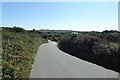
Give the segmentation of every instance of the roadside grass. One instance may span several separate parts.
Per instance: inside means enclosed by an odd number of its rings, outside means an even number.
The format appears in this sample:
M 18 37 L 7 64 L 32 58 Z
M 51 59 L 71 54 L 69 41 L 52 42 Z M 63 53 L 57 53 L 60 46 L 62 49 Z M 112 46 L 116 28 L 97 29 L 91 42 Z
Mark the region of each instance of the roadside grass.
M 78 32 L 78 34 L 73 34 L 72 31 L 56 31 L 48 30 L 50 31 L 44 30 L 35 30 L 27 31 L 23 29 L 14 27 L 16 28 L 3 28 L 2 33 L 2 49 L 3 47 L 2 54 L 2 59 L 3 57 L 2 64 L 3 68 L 2 69 L 3 74 L 2 77 L 4 80 L 6 80 L 6 78 L 29 78 L 30 73 L 35 56 L 40 45 L 47 42 L 47 39 L 54 41 L 55 41 L 59 44 L 57 46 L 62 50 L 71 55 L 73 55 L 77 57 L 94 63 L 115 71 L 120 72 L 118 65 L 119 61 L 120 61 L 119 54 L 120 49 L 119 48 L 118 44 L 120 44 L 119 42 L 120 38 L 119 35 L 120 35 L 118 32 L 111 31 L 95 32 Z M 107 34 L 111 33 L 110 35 Z M 117 34 L 118 36 L 116 36 Z
M 2 54 L 2 59 L 3 57 L 2 64 L 3 68 L 2 69 L 2 77 L 3 79 L 10 78 L 29 78 L 30 72 L 32 67 L 33 61 L 34 63 L 34 58 L 40 45 L 43 43 L 48 42 L 44 39 L 43 39 L 39 33 L 31 31 L 30 33 L 30 31 L 18 32 L 13 31 L 13 28 L 3 28 L 2 31 L 2 45 L 3 49 Z

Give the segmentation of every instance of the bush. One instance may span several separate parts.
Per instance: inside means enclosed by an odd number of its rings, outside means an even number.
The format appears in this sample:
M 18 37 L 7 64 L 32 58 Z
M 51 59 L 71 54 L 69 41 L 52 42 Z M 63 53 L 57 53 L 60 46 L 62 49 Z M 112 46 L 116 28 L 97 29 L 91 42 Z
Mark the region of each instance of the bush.
M 38 48 L 41 44 L 46 42 L 46 40 L 42 38 L 40 34 L 35 32 L 25 31 L 24 33 L 24 29 L 20 28 L 16 28 L 16 27 L 14 28 L 3 28 L 2 31 L 3 31 L 2 36 L 2 49 L 3 47 L 2 56 L 2 70 L 3 74 L 2 75 L 3 80 L 6 80 L 6 78 L 29 78 L 30 72 L 32 67 L 31 67 L 34 61 L 34 58 L 37 52 Z M 10 31 L 13 30 L 15 31 Z
M 77 35 L 77 37 L 73 35 L 69 36 L 69 35 L 61 40 L 58 45 L 59 45 L 59 48 L 69 54 L 77 57 L 81 59 L 86 60 L 93 63 L 100 65 L 104 67 L 115 71 L 120 72 L 119 68 L 120 56 L 119 58 L 120 53 L 119 55 L 120 50 L 119 52 L 119 47 L 116 45 L 118 44 L 116 40 L 113 39 L 115 39 L 119 36 L 114 34 L 116 34 L 116 32 L 111 34 L 110 33 L 110 37 L 112 35 L 113 37 L 113 34 L 115 38 L 112 37 L 106 38 L 105 39 L 100 37 L 101 36 L 96 35 L 101 33 L 95 33 L 95 35 L 92 31 L 92 34 L 90 33 L 81 34 Z M 102 34 L 100 35 L 108 36 L 108 34 L 105 34 L 107 33 L 109 32 L 107 31 L 104 32 L 106 33 L 104 34 Z M 110 39 L 112 38 L 112 40 Z
M 24 32 L 27 31 L 22 28 L 18 27 L 17 27 L 13 27 L 13 32 Z

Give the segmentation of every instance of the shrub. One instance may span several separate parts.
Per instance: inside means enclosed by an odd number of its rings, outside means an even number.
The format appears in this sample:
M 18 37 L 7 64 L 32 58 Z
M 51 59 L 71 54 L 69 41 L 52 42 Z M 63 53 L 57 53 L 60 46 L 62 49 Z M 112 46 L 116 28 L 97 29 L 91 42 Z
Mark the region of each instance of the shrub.
M 120 58 L 119 56 L 120 54 L 119 55 L 120 50 L 119 52 L 119 47 L 116 45 L 119 44 L 115 42 L 117 41 L 113 39 L 111 40 L 110 39 L 114 37 L 110 37 L 109 39 L 104 38 L 106 39 L 99 37 L 101 36 L 96 35 L 101 33 L 98 33 L 94 34 L 94 35 L 93 37 L 93 33 L 92 31 L 92 35 L 89 33 L 88 33 L 77 35 L 77 37 L 75 36 L 71 36 L 73 35 L 69 36 L 69 35 L 61 40 L 58 45 L 59 45 L 59 48 L 69 54 L 77 57 L 81 59 L 88 60 L 86 61 L 92 62 L 96 64 L 100 65 L 104 67 L 115 71 L 120 72 L 119 67 Z M 111 35 L 113 36 L 114 35 L 115 39 L 119 36 L 114 34 L 116 34 L 117 33 L 112 33 Z M 107 31 L 104 32 L 106 33 L 102 35 L 107 36 L 109 36 L 105 34 L 109 32 Z M 113 42 L 108 42 L 111 41 L 112 41 Z
M 24 28 L 18 27 L 13 27 L 13 32 L 25 32 L 27 30 L 22 29 Z

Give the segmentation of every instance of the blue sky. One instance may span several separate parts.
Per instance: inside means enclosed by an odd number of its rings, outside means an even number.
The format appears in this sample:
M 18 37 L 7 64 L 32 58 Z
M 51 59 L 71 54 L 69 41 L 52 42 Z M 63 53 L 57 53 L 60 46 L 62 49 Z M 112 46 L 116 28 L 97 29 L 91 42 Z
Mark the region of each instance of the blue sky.
M 26 29 L 54 29 L 69 30 L 86 31 L 94 31 L 113 30 L 118 30 L 118 3 L 116 2 L 78 2 L 3 2 L 2 5 L 2 25 L 5 26 L 18 26 L 22 27 Z

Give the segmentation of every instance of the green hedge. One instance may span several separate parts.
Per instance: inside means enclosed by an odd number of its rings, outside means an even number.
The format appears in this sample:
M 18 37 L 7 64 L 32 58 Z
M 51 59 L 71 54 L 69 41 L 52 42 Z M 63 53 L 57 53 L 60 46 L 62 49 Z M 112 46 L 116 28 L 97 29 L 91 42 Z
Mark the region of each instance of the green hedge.
M 120 47 L 119 47 L 117 42 L 118 42 L 117 40 L 113 40 L 112 38 L 112 37 L 108 39 L 107 38 L 103 38 L 105 35 L 106 37 L 108 33 L 105 34 L 101 33 L 95 33 L 95 31 L 93 35 L 93 32 L 88 32 L 90 33 L 86 33 L 84 34 L 82 33 L 77 35 L 76 37 L 73 35 L 66 37 L 61 40 L 58 45 L 60 49 L 71 55 L 75 56 L 81 59 L 94 63 L 102 66 L 108 69 L 114 70 L 115 71 L 120 72 Z M 112 32 L 112 34 L 113 34 L 117 32 Z M 120 36 L 116 36 L 119 38 Z M 118 34 L 120 34 L 120 33 L 116 33 Z M 100 36 L 104 35 L 103 36 L 103 37 Z M 111 33 L 110 31 L 109 33 Z M 111 38 L 112 40 L 110 40 Z

